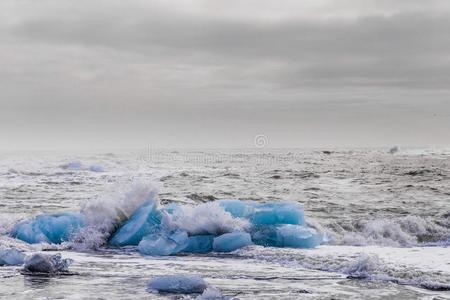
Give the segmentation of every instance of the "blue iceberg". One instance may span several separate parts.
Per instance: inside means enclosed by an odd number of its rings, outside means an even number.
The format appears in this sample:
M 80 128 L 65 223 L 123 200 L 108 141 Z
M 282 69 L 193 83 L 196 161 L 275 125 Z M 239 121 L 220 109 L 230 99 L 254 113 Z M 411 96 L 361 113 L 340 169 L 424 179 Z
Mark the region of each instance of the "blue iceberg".
M 250 234 L 246 232 L 233 232 L 231 233 L 227 233 L 220 236 L 214 238 L 213 245 L 213 250 L 219 252 L 230 252 L 243 247 L 253 244 L 251 238 Z
M 322 242 L 323 236 L 317 230 L 305 226 L 293 225 L 288 224 L 276 226 L 270 225 L 260 226 L 256 226 L 252 228 L 251 236 L 254 243 L 258 245 L 276 247 L 305 248 L 312 248 L 318 245 Z
M 83 217 L 80 213 L 68 212 L 63 213 L 47 214 L 39 215 L 32 219 L 16 224 L 13 228 L 11 235 L 13 237 L 29 243 L 38 243 L 45 242 L 58 244 L 68 240 L 84 226 Z
M 116 246 L 134 245 L 138 245 L 144 236 L 161 231 L 160 225 L 162 217 L 161 212 L 157 208 L 157 204 L 155 200 L 149 200 L 134 212 L 127 222 L 124 223 L 112 236 L 109 241 L 109 244 Z
M 167 276 L 157 277 L 150 280 L 147 287 L 148 291 L 153 291 L 171 293 L 181 293 L 185 294 L 194 293 L 201 293 L 208 287 L 204 280 L 200 276 L 194 275 L 173 275 L 171 276 Z
M 278 202 L 276 203 L 270 203 L 261 205 L 256 208 L 254 213 L 251 215 L 250 220 L 253 224 L 258 225 L 290 224 L 307 226 L 306 225 L 302 208 L 299 203 L 287 202 Z
M 188 246 L 188 236 L 186 232 L 181 230 L 176 230 L 176 231 L 156 233 L 145 236 L 140 242 L 138 246 L 139 251 L 143 254 L 157 256 L 173 255 L 182 251 Z
M 11 249 L 4 250 L 0 250 L 0 266 L 11 265 L 22 265 L 23 263 L 26 255 L 14 248 Z
M 193 236 L 189 237 L 187 247 L 183 250 L 184 252 L 197 253 L 207 253 L 212 251 L 213 249 L 213 243 L 215 236 L 213 235 L 196 235 L 198 236 Z

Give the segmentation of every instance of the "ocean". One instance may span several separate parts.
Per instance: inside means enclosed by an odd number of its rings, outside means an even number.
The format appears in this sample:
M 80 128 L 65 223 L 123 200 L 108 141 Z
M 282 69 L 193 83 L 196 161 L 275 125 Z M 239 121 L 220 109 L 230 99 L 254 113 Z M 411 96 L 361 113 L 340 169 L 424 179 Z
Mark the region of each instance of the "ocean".
M 0 152 L 0 249 L 15 248 L 28 254 L 34 252 L 61 253 L 62 257 L 73 259 L 69 274 L 51 277 L 25 275 L 18 266 L 0 267 L 0 299 L 195 299 L 196 296 L 151 293 L 146 290 L 147 283 L 152 277 L 177 274 L 197 274 L 229 299 L 450 299 L 450 149 L 401 149 L 393 154 L 387 149 L 260 149 L 146 149 L 138 150 L 67 152 L 4 152 Z M 195 206 L 221 199 L 236 199 L 262 202 L 294 201 L 302 205 L 307 223 L 321 232 L 326 240 L 314 249 L 299 249 L 250 246 L 228 253 L 186 254 L 158 257 L 141 255 L 134 246 L 116 247 L 105 245 L 104 224 L 119 213 L 129 214 L 144 192 L 153 190 L 162 204 L 175 203 L 186 206 Z M 62 244 L 28 244 L 9 236 L 14 225 L 39 214 L 81 210 L 88 213 L 97 230 L 83 232 L 84 236 Z M 195 219 L 206 226 L 208 212 L 196 213 Z

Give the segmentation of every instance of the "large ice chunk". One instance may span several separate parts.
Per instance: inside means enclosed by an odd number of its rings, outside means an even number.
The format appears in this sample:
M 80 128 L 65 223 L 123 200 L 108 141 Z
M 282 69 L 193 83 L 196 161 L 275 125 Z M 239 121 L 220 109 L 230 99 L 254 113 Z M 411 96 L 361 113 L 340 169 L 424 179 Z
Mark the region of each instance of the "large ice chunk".
M 322 242 L 322 235 L 317 230 L 305 226 L 293 225 L 289 224 L 285 225 L 272 226 L 274 225 L 255 226 L 251 231 L 252 241 L 256 244 L 264 246 L 280 247 L 303 248 L 312 248 L 318 245 Z
M 55 274 L 65 273 L 69 271 L 68 269 L 73 260 L 69 259 L 62 259 L 59 253 L 54 255 L 38 253 L 34 254 L 26 257 L 24 264 L 24 272 L 36 273 Z
M 166 292 L 171 293 L 181 293 L 185 294 L 194 293 L 201 293 L 207 288 L 207 284 L 205 282 L 200 276 L 194 275 L 174 275 L 170 276 L 166 276 L 158 277 L 154 278 L 149 281 L 147 289 L 150 291 Z
M 26 255 L 14 248 L 11 249 L 4 250 L 0 250 L 0 266 L 9 265 L 22 265 L 23 263 Z
M 250 234 L 246 232 L 234 232 L 228 233 L 214 238 L 213 245 L 213 250 L 220 252 L 229 252 L 253 244 L 251 238 Z
M 115 246 L 134 245 L 138 245 L 144 236 L 161 231 L 160 225 L 162 217 L 161 212 L 157 208 L 157 202 L 154 200 L 148 200 L 132 214 L 128 221 L 115 232 L 109 241 L 110 244 Z
M 53 243 L 60 243 L 65 241 L 69 241 L 73 234 L 77 233 L 84 224 L 82 215 L 80 213 L 68 212 L 63 213 L 45 214 L 39 215 L 32 219 L 16 224 L 13 228 L 11 235 L 14 237 L 29 243 L 38 243 L 42 242 Z
M 160 256 L 170 255 L 175 254 L 184 250 L 188 245 L 188 236 L 186 232 L 181 230 L 175 230 L 177 231 L 164 232 L 152 234 L 145 236 L 140 242 L 138 246 L 139 251 L 143 254 L 149 255 Z
M 183 251 L 187 252 L 196 253 L 207 253 L 212 251 L 213 247 L 214 235 L 196 235 L 198 236 L 193 236 L 189 237 L 187 246 Z
M 270 203 L 259 206 L 255 208 L 255 212 L 251 215 L 250 220 L 253 224 L 258 225 L 266 225 L 285 224 L 306 225 L 302 208 L 299 203 L 289 202 L 277 202 L 275 203 Z

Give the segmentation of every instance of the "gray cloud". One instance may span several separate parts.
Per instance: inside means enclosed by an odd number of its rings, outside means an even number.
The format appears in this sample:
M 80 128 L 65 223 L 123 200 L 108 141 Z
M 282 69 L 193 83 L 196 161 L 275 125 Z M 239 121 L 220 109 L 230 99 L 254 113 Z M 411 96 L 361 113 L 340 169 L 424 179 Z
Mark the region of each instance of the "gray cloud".
M 63 1 L 48 1 L 39 5 L 26 1 L 17 3 L 6 1 L 1 4 L 0 39 L 0 87 L 3 91 L 1 125 L 14 128 L 0 131 L 0 135 L 24 145 L 25 128 L 32 124 L 51 140 L 68 132 L 76 133 L 77 138 L 94 134 L 111 138 L 113 131 L 134 145 L 147 143 L 146 139 L 158 139 L 164 144 L 222 146 L 247 145 L 254 135 L 265 131 L 272 135 L 276 146 L 298 146 L 313 145 L 372 145 L 398 142 L 415 145 L 428 145 L 428 134 L 404 135 L 404 125 L 413 126 L 418 117 L 434 133 L 434 144 L 449 137 L 445 117 L 433 118 L 437 110 L 444 116 L 450 114 L 450 104 L 446 104 L 449 94 L 450 54 L 450 9 L 446 1 L 430 1 L 425 9 L 420 1 L 364 1 L 343 1 L 338 5 L 332 1 L 307 2 L 287 1 L 285 7 L 274 1 L 242 2 L 230 1 L 226 8 L 216 1 L 190 1 L 191 5 L 177 6 L 169 2 L 151 2 L 133 1 L 129 3 L 96 1 L 74 3 Z M 232 129 L 239 132 L 231 139 L 219 139 Z M 324 134 L 310 135 L 311 127 Z

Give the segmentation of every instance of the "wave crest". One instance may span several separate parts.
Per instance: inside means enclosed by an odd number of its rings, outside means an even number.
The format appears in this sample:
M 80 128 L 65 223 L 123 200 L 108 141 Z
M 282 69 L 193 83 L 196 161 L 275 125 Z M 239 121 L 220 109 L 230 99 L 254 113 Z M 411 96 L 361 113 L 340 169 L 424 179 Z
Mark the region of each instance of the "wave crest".
M 450 244 L 450 228 L 444 224 L 436 224 L 435 220 L 422 218 L 417 216 L 407 216 L 402 218 L 392 219 L 360 220 L 349 224 L 340 225 L 335 223 L 331 225 L 333 231 L 329 233 L 331 237 L 328 243 L 334 245 L 352 245 L 356 246 L 371 245 L 391 246 L 398 247 L 402 246 L 429 245 L 441 245 L 445 246 Z

